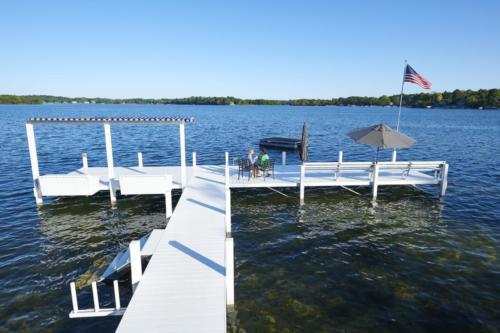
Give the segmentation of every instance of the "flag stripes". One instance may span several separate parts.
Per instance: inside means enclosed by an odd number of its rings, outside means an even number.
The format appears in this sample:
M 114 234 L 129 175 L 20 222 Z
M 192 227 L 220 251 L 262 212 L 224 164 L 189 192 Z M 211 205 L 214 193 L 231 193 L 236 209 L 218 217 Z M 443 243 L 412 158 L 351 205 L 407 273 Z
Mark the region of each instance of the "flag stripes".
M 408 82 L 417 84 L 421 87 L 425 89 L 430 89 L 431 87 L 431 83 L 426 79 L 416 72 L 410 65 L 406 65 L 405 73 L 404 78 L 404 82 Z

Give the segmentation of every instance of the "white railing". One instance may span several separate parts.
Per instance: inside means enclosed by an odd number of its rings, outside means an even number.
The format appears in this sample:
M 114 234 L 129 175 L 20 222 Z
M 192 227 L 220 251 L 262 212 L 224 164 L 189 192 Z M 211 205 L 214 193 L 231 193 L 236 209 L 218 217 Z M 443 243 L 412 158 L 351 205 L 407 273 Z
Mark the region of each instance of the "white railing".
M 126 309 L 121 307 L 118 281 L 114 279 L 113 283 L 114 291 L 115 308 L 101 308 L 99 304 L 99 300 L 97 284 L 96 281 L 92 282 L 92 296 L 93 300 L 94 308 L 88 309 L 80 309 L 78 305 L 77 295 L 75 282 L 71 282 L 70 286 L 73 310 L 70 312 L 69 317 L 72 318 L 80 318 L 97 317 L 110 316 L 123 315 Z
M 409 176 L 412 171 L 417 172 L 432 172 L 434 180 L 430 184 L 440 184 L 440 196 L 443 197 L 445 195 L 447 184 L 448 164 L 443 161 L 420 161 L 398 162 L 380 162 L 376 163 L 370 162 L 343 162 L 343 153 L 339 152 L 339 162 L 313 162 L 303 163 L 300 167 L 300 201 L 303 205 L 304 199 L 306 182 L 305 181 L 308 171 L 322 171 L 327 173 L 331 172 L 333 176 L 332 180 L 340 182 L 342 174 L 365 174 L 372 187 L 373 197 L 374 201 L 377 197 L 378 188 L 380 181 L 380 173 L 401 173 L 401 180 L 405 180 Z M 401 184 L 405 184 L 403 181 Z
M 70 287 L 73 310 L 70 312 L 69 317 L 74 318 L 99 317 L 115 315 L 123 315 L 126 309 L 121 307 L 118 281 L 114 279 L 113 284 L 115 308 L 101 308 L 100 305 L 97 284 L 96 280 L 92 282 L 92 295 L 94 307 L 93 309 L 80 309 L 78 305 L 77 295 L 75 282 L 70 282 Z M 132 290 L 135 291 L 142 277 L 142 260 L 140 244 L 140 240 L 132 240 L 129 245 L 131 280 Z

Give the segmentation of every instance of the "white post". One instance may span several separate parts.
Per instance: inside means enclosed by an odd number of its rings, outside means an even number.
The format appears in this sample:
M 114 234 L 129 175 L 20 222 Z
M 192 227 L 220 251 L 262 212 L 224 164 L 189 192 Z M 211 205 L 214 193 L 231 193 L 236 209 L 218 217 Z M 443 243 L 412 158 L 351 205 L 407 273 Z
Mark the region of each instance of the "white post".
M 171 217 L 173 213 L 172 202 L 172 193 L 170 188 L 165 194 L 166 215 L 166 218 L 170 218 Z
M 229 170 L 229 153 L 227 152 L 225 152 L 225 183 L 226 189 L 229 188 L 229 181 L 230 177 Z
M 343 162 L 343 151 L 339 151 L 338 156 L 338 162 L 341 163 Z
M 376 200 L 377 198 L 378 186 L 379 166 L 376 162 L 373 166 L 373 179 L 372 186 L 373 196 L 373 200 Z
M 305 188 L 305 182 L 304 184 L 305 178 L 305 167 L 303 163 L 300 167 L 300 203 L 301 205 L 304 204 Z
M 98 294 L 96 281 L 93 281 L 92 284 L 92 290 L 93 296 L 94 308 L 95 312 L 99 312 L 100 308 L 99 303 Z
M 71 294 L 72 300 L 73 312 L 76 313 L 79 311 L 78 306 L 77 296 L 76 291 L 76 287 L 74 282 L 71 282 L 70 285 Z
M 115 305 L 115 309 L 119 310 L 121 307 L 120 297 L 119 292 L 119 287 L 118 282 L 119 281 L 115 280 L 113 282 L 114 289 Z
M 138 162 L 138 167 L 141 168 L 144 166 L 143 161 L 143 157 L 142 152 L 138 152 L 137 154 Z
M 131 282 L 133 291 L 134 293 L 142 276 L 142 262 L 140 248 L 140 241 L 135 240 L 130 242 L 129 247 L 130 262 L 131 272 Z
M 396 162 L 397 158 L 397 151 L 395 147 L 392 153 L 392 162 Z
M 233 238 L 226 238 L 226 296 L 226 302 L 227 306 L 234 306 L 234 243 Z
M 28 123 L 26 124 L 27 138 L 28 142 L 30 159 L 31 165 L 34 188 L 33 188 L 36 204 L 40 205 L 43 204 L 43 201 L 39 181 L 39 168 L 37 155 L 35 135 L 34 132 L 33 124 Z
M 442 165 L 441 176 L 440 192 L 440 196 L 441 198 L 445 196 L 445 193 L 447 189 L 447 183 L 448 171 L 449 165 L 446 163 Z
M 230 237 L 231 233 L 231 194 L 230 189 L 228 186 L 225 190 L 225 215 L 226 233 L 226 237 Z
M 283 151 L 282 154 L 282 165 L 285 166 L 286 164 L 286 151 Z
M 195 167 L 197 166 L 196 152 L 192 152 L 192 166 Z
M 104 122 L 105 137 L 107 164 L 109 182 L 110 198 L 112 203 L 116 201 L 116 196 L 114 188 L 113 189 L 114 171 L 113 155 L 112 146 L 111 133 L 110 124 L 106 122 L 105 124 Z
M 186 185 L 186 157 L 185 136 L 185 124 L 183 123 L 179 123 L 179 130 L 180 144 L 181 176 L 181 185 L 182 189 L 184 189 Z
M 82 153 L 82 161 L 83 167 L 84 169 L 88 169 L 88 158 L 87 153 Z

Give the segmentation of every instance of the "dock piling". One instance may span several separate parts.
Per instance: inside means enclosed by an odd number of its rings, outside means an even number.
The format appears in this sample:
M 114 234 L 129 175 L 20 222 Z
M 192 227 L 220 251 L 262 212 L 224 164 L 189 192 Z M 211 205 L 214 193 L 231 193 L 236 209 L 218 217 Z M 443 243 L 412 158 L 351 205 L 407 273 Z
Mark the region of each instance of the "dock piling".
M 143 168 L 144 164 L 143 163 L 143 157 L 142 152 L 138 152 L 137 154 L 138 162 L 138 166 L 139 168 Z
M 113 282 L 114 291 L 115 303 L 115 309 L 117 310 L 121 309 L 121 305 L 119 291 L 119 287 L 118 282 L 119 281 L 115 280 Z
M 226 238 L 226 242 L 225 246 L 226 250 L 226 290 L 226 304 L 229 308 L 234 306 L 234 242 L 233 238 Z
M 110 199 L 112 203 L 116 202 L 116 195 L 114 187 L 113 189 L 114 171 L 113 152 L 112 148 L 111 131 L 109 122 L 104 122 L 105 138 L 106 152 L 107 160 L 107 164 L 109 184 L 110 195 Z
M 71 296 L 72 300 L 73 312 L 76 313 L 79 311 L 77 298 L 76 287 L 75 282 L 71 282 L 70 284 Z
M 229 180 L 230 176 L 229 167 L 229 153 L 227 152 L 225 152 L 225 184 L 226 188 L 229 188 Z
M 376 162 L 373 166 L 373 171 L 372 178 L 373 176 L 372 183 L 372 188 L 373 198 L 374 202 L 377 198 L 378 186 L 379 166 Z
M 82 153 L 82 164 L 84 169 L 88 169 L 88 158 L 87 153 Z
M 33 189 L 36 202 L 37 205 L 42 205 L 43 203 L 42 195 L 40 187 L 39 177 L 40 177 L 38 160 L 36 146 L 36 142 L 33 124 L 27 122 L 26 126 L 29 151 L 31 165 L 33 181 L 34 186 Z
M 341 163 L 343 162 L 343 151 L 339 151 L 338 156 L 338 162 Z
M 449 167 L 447 163 L 444 163 L 441 168 L 441 173 L 440 192 L 440 196 L 442 199 L 445 195 L 447 189 L 447 185 L 448 169 Z
M 131 279 L 132 289 L 134 293 L 142 276 L 142 262 L 140 248 L 140 241 L 136 240 L 132 240 L 129 245 L 130 262 L 131 272 Z
M 197 152 L 192 152 L 192 166 L 195 167 L 197 166 L 196 153 Z
M 227 237 L 230 237 L 232 231 L 231 226 L 231 193 L 229 188 L 225 188 L 225 215 L 226 233 Z
M 397 150 L 398 149 L 394 148 L 392 154 L 392 162 L 396 162 L 397 158 Z
M 186 155 L 185 134 L 185 127 L 184 123 L 179 123 L 179 132 L 180 146 L 181 178 L 181 186 L 183 190 L 186 186 L 186 177 L 187 179 L 186 172 Z
M 286 164 L 286 151 L 283 151 L 282 154 L 282 165 L 285 166 Z
M 302 205 L 304 204 L 305 188 L 305 182 L 304 184 L 305 178 L 305 166 L 302 164 L 300 167 L 300 204 Z
M 170 218 L 171 217 L 173 213 L 172 198 L 172 192 L 170 188 L 165 194 L 166 213 L 166 218 Z
M 94 308 L 95 312 L 99 312 L 100 309 L 98 295 L 97 285 L 96 281 L 93 281 L 92 284 L 92 290 L 93 296 Z

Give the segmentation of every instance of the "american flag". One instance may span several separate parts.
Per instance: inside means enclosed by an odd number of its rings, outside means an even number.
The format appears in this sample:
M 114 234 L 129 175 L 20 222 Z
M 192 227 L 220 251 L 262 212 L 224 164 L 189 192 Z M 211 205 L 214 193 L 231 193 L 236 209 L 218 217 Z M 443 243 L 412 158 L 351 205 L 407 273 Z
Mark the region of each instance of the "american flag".
M 431 87 L 431 83 L 426 79 L 416 72 L 410 65 L 406 65 L 405 73 L 404 78 L 404 82 L 409 82 L 417 84 L 423 88 L 426 89 L 430 89 Z

